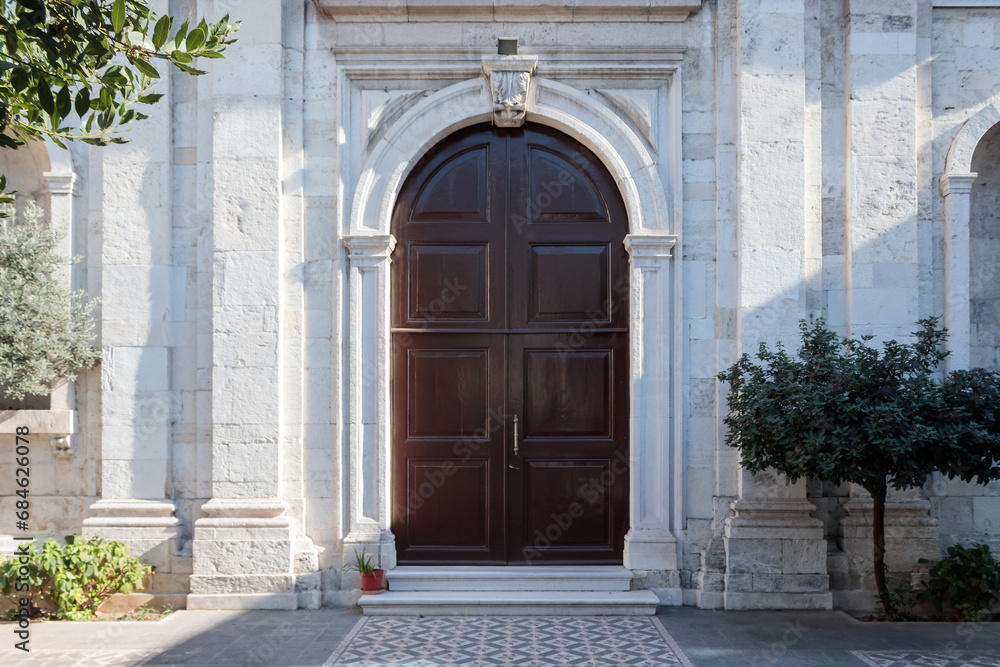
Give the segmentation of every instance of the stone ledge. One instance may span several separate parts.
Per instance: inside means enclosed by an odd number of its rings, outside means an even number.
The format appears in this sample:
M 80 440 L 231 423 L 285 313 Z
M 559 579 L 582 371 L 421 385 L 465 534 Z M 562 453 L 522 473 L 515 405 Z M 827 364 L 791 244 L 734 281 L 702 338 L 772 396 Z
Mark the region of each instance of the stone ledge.
M 778 593 L 756 592 L 725 592 L 724 598 L 726 610 L 768 610 L 791 609 L 832 609 L 832 593 Z
M 362 3 L 355 0 L 317 0 L 318 7 L 337 22 L 430 22 L 501 21 L 538 23 L 542 21 L 579 22 L 597 21 L 606 22 L 658 22 L 681 21 L 698 12 L 702 4 L 701 0 L 595 0 L 586 4 L 567 2 L 538 2 L 531 0 L 469 0 L 465 2 L 444 0 L 366 0 Z
M 78 433 L 76 410 L 63 410 L 52 409 L 48 410 L 0 410 L 0 434 L 15 434 L 17 427 L 28 426 L 31 435 L 40 435 L 63 436 Z

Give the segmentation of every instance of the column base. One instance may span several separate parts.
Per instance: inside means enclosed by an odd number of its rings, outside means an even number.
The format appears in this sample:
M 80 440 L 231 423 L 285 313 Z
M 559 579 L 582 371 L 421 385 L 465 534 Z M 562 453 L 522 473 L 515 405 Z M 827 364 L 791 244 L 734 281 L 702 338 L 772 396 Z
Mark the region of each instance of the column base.
M 723 600 L 725 609 L 832 609 L 832 602 L 827 571 L 827 545 L 821 521 L 810 516 L 815 507 L 806 500 L 797 498 L 773 498 L 769 499 L 741 499 L 731 504 L 736 516 L 726 518 L 724 536 L 726 560 Z
M 636 570 L 678 570 L 677 542 L 674 536 L 667 530 L 640 529 L 632 528 L 626 535 L 624 541 L 624 566 L 629 569 Z
M 174 571 L 173 562 L 181 546 L 182 528 L 180 520 L 174 515 L 176 509 L 174 504 L 168 500 L 106 499 L 95 503 L 89 507 L 90 517 L 84 519 L 82 532 L 85 537 L 100 535 L 106 539 L 124 542 L 130 546 L 132 555 L 140 558 L 146 564 L 156 567 L 157 573 L 166 574 Z
M 928 571 L 929 565 L 918 563 L 921 558 L 937 562 L 941 557 L 942 549 L 937 520 L 929 516 L 930 502 L 922 498 L 890 498 L 886 500 L 885 517 L 886 564 L 890 591 L 898 585 L 909 587 L 919 583 L 919 579 Z M 843 590 L 838 591 L 839 605 L 852 611 L 869 612 L 875 609 L 876 586 L 874 577 L 873 550 L 873 501 L 868 495 L 850 499 L 844 506 L 847 514 L 841 521 L 838 541 L 846 561 L 845 574 L 837 579 Z
M 284 513 L 287 505 L 279 499 L 212 499 L 202 507 L 206 515 L 195 522 L 193 546 L 193 569 L 188 609 L 294 609 L 298 607 L 298 597 L 295 590 L 294 555 L 294 524 Z

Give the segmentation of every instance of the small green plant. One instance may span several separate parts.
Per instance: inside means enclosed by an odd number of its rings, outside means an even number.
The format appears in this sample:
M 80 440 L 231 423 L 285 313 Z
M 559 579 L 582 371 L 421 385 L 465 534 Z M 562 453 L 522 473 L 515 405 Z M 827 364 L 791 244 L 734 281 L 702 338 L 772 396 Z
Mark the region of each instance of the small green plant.
M 356 571 L 362 574 L 372 574 L 375 569 L 374 556 L 367 556 L 363 550 L 360 554 L 354 549 L 354 561 L 346 565 L 345 569 L 349 571 Z
M 93 618 L 99 606 L 112 595 L 118 593 L 127 594 L 142 587 L 142 579 L 154 569 L 141 563 L 138 558 L 130 556 L 128 545 L 117 541 L 108 541 L 96 536 L 88 539 L 75 535 L 67 535 L 63 545 L 52 539 L 47 540 L 37 552 L 30 546 L 28 563 L 23 563 L 19 555 L 0 564 L 0 592 L 18 606 L 18 600 L 26 594 L 17 590 L 18 582 L 28 580 L 31 617 L 50 613 L 56 617 L 72 620 L 85 620 Z M 55 612 L 45 612 L 40 605 L 43 600 L 48 602 L 55 608 Z
M 914 615 L 909 611 L 915 604 L 915 593 L 903 585 L 899 585 L 889 593 L 890 606 L 883 606 L 880 596 L 876 594 L 875 620 L 886 622 L 909 621 L 914 620 Z
M 992 555 L 989 545 L 976 543 L 969 547 L 954 545 L 947 549 L 948 555 L 931 568 L 929 581 L 925 582 L 925 589 L 918 594 L 921 601 L 931 600 L 940 612 L 945 600 L 950 600 L 959 620 L 975 621 L 990 610 L 1000 599 L 1000 562 Z M 920 562 L 928 562 L 925 558 Z

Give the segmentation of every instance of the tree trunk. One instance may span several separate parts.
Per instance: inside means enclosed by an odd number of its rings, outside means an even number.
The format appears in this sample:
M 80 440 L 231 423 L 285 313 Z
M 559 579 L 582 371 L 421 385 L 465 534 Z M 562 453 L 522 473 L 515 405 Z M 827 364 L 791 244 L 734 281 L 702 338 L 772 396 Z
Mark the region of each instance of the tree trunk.
M 880 488 L 869 490 L 873 498 L 873 561 L 875 580 L 884 615 L 889 616 L 894 612 L 889 595 L 886 582 L 885 557 L 885 503 L 887 491 L 886 485 L 882 484 Z

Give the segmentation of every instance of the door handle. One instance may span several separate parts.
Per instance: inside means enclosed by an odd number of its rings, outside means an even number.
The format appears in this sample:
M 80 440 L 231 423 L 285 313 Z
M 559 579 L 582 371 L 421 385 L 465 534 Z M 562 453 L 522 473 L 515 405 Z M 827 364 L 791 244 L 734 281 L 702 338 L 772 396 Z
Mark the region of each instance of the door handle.
M 517 456 L 519 451 L 518 438 L 518 426 L 519 422 L 518 417 L 515 413 L 513 420 L 513 429 L 514 451 L 514 455 Z

